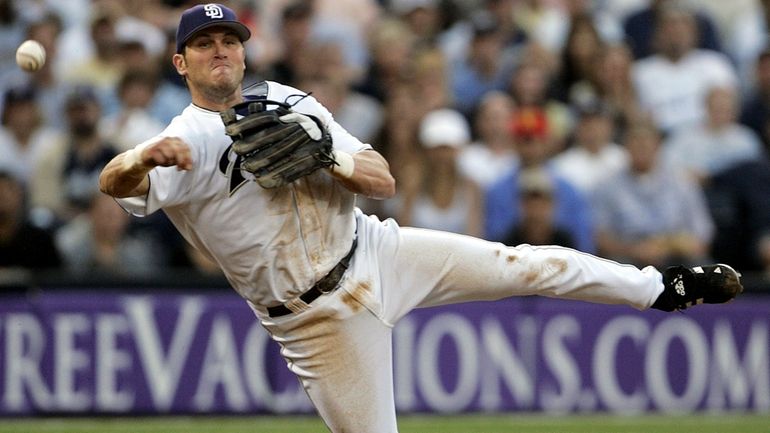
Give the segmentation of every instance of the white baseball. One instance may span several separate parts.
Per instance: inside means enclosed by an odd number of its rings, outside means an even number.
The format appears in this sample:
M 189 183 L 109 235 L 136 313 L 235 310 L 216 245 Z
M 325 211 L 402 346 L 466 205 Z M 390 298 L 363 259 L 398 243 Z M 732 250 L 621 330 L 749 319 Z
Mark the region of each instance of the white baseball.
M 16 61 L 20 68 L 28 72 L 33 72 L 39 70 L 44 65 L 46 58 L 45 48 L 39 42 L 32 40 L 25 40 L 18 48 L 16 52 Z

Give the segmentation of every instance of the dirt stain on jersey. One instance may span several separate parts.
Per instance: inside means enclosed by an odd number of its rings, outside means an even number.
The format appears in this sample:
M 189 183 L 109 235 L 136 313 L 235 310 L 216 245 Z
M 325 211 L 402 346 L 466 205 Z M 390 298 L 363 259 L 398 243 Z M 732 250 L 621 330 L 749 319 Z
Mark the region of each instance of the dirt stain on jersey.
M 566 273 L 567 268 L 567 261 L 563 259 L 553 258 L 546 261 L 546 267 L 553 275 Z
M 370 281 L 363 281 L 356 284 L 352 291 L 343 293 L 341 298 L 344 304 L 348 306 L 353 312 L 357 312 L 361 310 L 363 306 L 359 299 L 363 299 L 370 295 L 372 290 Z
M 526 285 L 529 285 L 535 282 L 540 275 L 541 274 L 540 269 L 529 269 L 524 275 L 524 281 Z
M 523 276 L 525 284 L 529 285 L 535 283 L 539 278 L 543 281 L 552 278 L 557 275 L 562 274 L 567 270 L 567 264 L 566 260 L 557 258 L 551 258 L 546 260 L 545 260 L 541 266 L 528 269 Z
M 506 261 L 510 264 L 515 262 L 518 260 L 518 256 L 514 255 L 509 255 L 506 257 Z

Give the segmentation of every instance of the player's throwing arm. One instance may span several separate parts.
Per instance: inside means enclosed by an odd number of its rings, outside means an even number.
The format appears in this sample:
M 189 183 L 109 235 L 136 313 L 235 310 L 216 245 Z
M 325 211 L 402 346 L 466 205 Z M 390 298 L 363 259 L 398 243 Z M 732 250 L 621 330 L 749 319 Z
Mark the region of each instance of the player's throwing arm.
M 122 198 L 146 194 L 149 189 L 149 181 L 147 175 L 153 168 L 160 166 L 166 167 L 175 166 L 180 170 L 192 170 L 193 163 L 189 145 L 179 138 L 175 137 L 164 137 L 156 142 L 140 145 L 119 155 L 107 164 L 100 177 L 100 190 L 109 195 Z

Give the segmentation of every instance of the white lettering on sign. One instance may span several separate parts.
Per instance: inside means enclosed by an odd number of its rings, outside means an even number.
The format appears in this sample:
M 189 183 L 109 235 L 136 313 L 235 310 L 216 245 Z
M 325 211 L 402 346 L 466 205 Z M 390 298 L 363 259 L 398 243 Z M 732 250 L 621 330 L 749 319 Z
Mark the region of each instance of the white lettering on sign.
M 660 323 L 654 330 L 650 337 L 647 347 L 647 354 L 645 366 L 645 375 L 650 398 L 655 406 L 665 412 L 688 412 L 694 410 L 702 400 L 705 394 L 708 376 L 708 342 L 702 328 L 690 318 L 673 317 Z M 683 391 L 675 392 L 669 379 L 668 366 L 668 359 L 669 347 L 674 340 L 678 340 L 683 344 L 688 361 L 688 371 L 679 371 L 674 373 L 678 376 L 687 375 L 687 380 Z
M 84 372 L 90 365 L 90 354 L 84 347 L 78 347 L 76 339 L 80 336 L 82 340 L 87 339 L 91 331 L 91 325 L 88 315 L 81 313 L 69 313 L 56 315 L 53 320 L 54 338 L 54 353 L 56 361 L 54 368 L 54 395 L 57 409 L 69 411 L 87 410 L 91 405 L 92 390 L 83 388 L 82 383 L 93 383 L 93 381 L 81 381 L 81 388 L 77 387 L 78 377 L 88 373 Z
M 241 369 L 239 363 L 238 346 L 232 328 L 230 319 L 224 315 L 219 315 L 215 319 L 207 339 L 208 345 L 204 355 L 197 389 L 192 402 L 198 410 L 203 411 L 211 410 L 215 403 L 215 392 L 220 386 L 223 390 L 227 406 L 239 411 L 244 411 L 248 409 L 248 400 L 241 376 Z
M 180 303 L 179 316 L 174 328 L 169 348 L 165 352 L 158 332 L 160 328 L 155 318 L 153 302 L 150 297 L 132 297 L 126 299 L 125 308 L 136 343 L 141 364 L 146 374 L 147 385 L 152 395 L 155 407 L 162 411 L 167 411 L 172 406 L 182 372 L 190 355 L 193 339 L 198 329 L 198 324 L 204 308 L 204 302 L 201 298 L 193 297 L 184 298 Z
M 568 342 L 579 343 L 581 336 L 581 328 L 576 318 L 568 315 L 560 315 L 547 322 L 543 329 L 543 350 L 546 364 L 554 378 L 556 383 L 541 390 L 541 399 L 544 410 L 554 413 L 564 413 L 575 407 L 581 396 L 581 376 L 575 356 L 570 351 L 567 346 Z
M 124 315 L 120 314 L 105 313 L 97 316 L 95 325 L 96 339 L 94 348 L 96 361 L 95 370 L 96 380 L 95 401 L 97 409 L 112 412 L 125 412 L 130 411 L 135 401 L 134 391 L 125 384 L 121 390 L 119 384 L 119 376 L 129 374 L 133 359 L 130 352 L 125 347 L 120 348 L 118 344 L 119 338 L 127 341 L 130 335 L 128 321 Z
M 35 315 L 26 313 L 13 313 L 5 316 L 4 337 L 5 346 L 3 351 L 5 365 L 4 372 L 3 407 L 11 411 L 22 411 L 31 407 L 37 409 L 47 410 L 53 408 L 53 400 L 43 376 L 41 363 L 47 342 L 45 331 Z M 29 402 L 25 390 L 29 392 Z
M 750 409 L 750 398 L 753 394 L 753 408 L 762 411 L 770 411 L 770 367 L 767 362 L 770 357 L 768 339 L 768 323 L 752 323 L 741 361 L 740 352 L 737 346 L 731 324 L 725 320 L 720 320 L 715 324 L 712 348 L 712 362 L 710 387 L 707 403 L 709 408 L 718 409 L 728 408 L 743 409 Z
M 644 345 L 650 334 L 650 327 L 647 321 L 639 317 L 629 316 L 621 316 L 611 320 L 603 327 L 601 332 L 597 337 L 593 354 L 593 361 L 592 365 L 595 390 L 600 401 L 604 402 L 611 411 L 620 413 L 631 414 L 643 412 L 646 408 L 648 398 L 641 385 L 634 390 L 624 391 L 619 382 L 616 372 L 625 367 L 617 364 L 618 348 L 623 339 L 630 339 L 637 350 L 633 355 L 641 358 L 644 354 Z

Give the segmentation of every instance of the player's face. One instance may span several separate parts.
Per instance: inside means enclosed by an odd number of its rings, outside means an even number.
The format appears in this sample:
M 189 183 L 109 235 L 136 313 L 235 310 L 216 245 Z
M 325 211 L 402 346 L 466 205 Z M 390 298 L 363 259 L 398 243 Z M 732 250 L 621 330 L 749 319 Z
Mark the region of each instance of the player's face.
M 179 73 L 186 77 L 187 83 L 192 91 L 198 91 L 212 99 L 218 99 L 227 98 L 239 88 L 244 75 L 245 65 L 245 57 L 243 44 L 235 33 L 224 27 L 212 27 L 203 30 L 192 37 L 188 42 L 182 55 L 174 55 L 174 62 Z

